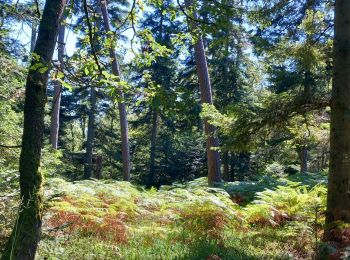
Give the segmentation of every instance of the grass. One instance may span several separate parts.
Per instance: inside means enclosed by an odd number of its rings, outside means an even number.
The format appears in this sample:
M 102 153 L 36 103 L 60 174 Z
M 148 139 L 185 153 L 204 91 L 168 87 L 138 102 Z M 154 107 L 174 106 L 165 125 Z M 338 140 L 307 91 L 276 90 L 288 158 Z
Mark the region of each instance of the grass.
M 207 187 L 205 178 L 200 178 L 186 184 L 177 184 L 161 187 L 158 191 L 154 189 L 148 190 L 125 182 L 92 180 L 88 181 L 68 182 L 60 178 L 48 178 L 45 189 L 46 209 L 43 225 L 43 238 L 39 245 L 37 259 L 191 259 L 253 259 L 312 259 L 316 244 L 316 235 L 319 237 L 323 218 L 321 213 L 324 209 L 326 191 L 323 177 L 319 175 L 306 175 L 278 179 L 266 177 L 257 182 L 241 182 L 225 183 L 222 187 L 214 188 Z M 315 224 L 315 215 L 319 218 Z M 242 201 L 237 201 L 238 196 Z

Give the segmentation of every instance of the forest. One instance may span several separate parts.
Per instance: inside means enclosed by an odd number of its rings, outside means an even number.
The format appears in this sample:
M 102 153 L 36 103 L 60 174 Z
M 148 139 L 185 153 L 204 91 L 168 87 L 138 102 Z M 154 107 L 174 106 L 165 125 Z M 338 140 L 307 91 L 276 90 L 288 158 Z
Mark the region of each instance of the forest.
M 206 260 L 315 259 L 350 259 L 350 0 L 0 0 L 0 260 L 65 259 L 69 260 L 128 259 L 143 260 L 202 259 Z

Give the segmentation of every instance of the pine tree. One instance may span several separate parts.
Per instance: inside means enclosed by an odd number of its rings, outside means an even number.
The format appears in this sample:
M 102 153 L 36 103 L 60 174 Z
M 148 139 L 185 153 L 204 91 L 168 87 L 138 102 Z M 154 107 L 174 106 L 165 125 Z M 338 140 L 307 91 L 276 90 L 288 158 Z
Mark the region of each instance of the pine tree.
M 210 79 L 204 46 L 203 42 L 202 35 L 197 32 L 194 36 L 195 40 L 194 47 L 195 58 L 198 77 L 200 89 L 201 97 L 201 105 L 207 104 L 212 105 L 213 103 L 212 91 Z M 218 151 L 219 143 L 215 126 L 210 124 L 207 119 L 204 119 L 204 126 L 206 137 L 207 160 L 208 170 L 208 181 L 209 185 L 221 182 L 221 168 L 220 155 Z M 196 25 L 195 20 L 197 16 L 194 9 L 194 5 L 192 0 L 186 0 L 185 4 L 187 8 L 193 16 L 192 18 L 188 18 L 189 27 L 195 32 Z

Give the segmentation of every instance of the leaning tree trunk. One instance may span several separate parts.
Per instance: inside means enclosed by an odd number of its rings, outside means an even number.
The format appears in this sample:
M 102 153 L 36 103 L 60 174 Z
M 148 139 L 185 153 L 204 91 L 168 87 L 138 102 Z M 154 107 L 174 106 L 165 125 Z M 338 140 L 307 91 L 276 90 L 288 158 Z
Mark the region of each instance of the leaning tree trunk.
M 209 74 L 204 46 L 203 41 L 201 35 L 196 35 L 195 38 L 194 48 L 196 65 L 200 88 L 201 100 L 202 105 L 205 104 L 213 105 L 211 84 Z M 215 183 L 221 182 L 220 155 L 218 151 L 213 148 L 219 147 L 219 141 L 216 135 L 216 127 L 210 124 L 207 119 L 204 119 L 204 126 L 206 137 L 207 160 L 208 174 L 208 184 L 212 185 Z M 189 11 L 193 6 L 193 0 L 185 0 L 185 5 Z M 194 21 L 189 18 L 188 20 L 190 29 L 195 29 L 197 25 Z M 196 13 L 192 10 L 191 14 L 196 18 Z
M 59 148 L 58 147 L 59 124 L 60 116 L 61 95 L 62 85 L 61 83 L 57 81 L 54 85 L 53 109 L 52 112 L 51 117 L 50 136 L 50 140 L 51 146 L 55 149 Z M 65 25 L 61 22 L 59 29 L 58 38 L 57 48 L 58 60 L 60 65 L 60 69 L 62 72 L 64 64 L 63 57 L 64 59 L 65 35 Z
M 97 100 L 96 96 L 96 92 L 95 88 L 91 86 L 90 91 L 90 109 L 88 119 L 88 129 L 87 133 L 86 152 L 85 160 L 84 173 L 84 179 L 88 179 L 92 177 L 93 167 L 93 151 L 95 135 L 95 124 L 96 104 Z
M 335 18 L 334 49 L 334 58 L 332 98 L 331 105 L 331 119 L 330 142 L 330 158 L 327 202 L 325 234 L 324 239 L 329 240 L 333 239 L 331 230 L 332 224 L 337 221 L 350 223 L 350 198 L 349 194 L 350 188 L 350 124 L 349 116 L 350 106 L 350 11 L 350 1 L 346 0 L 335 0 Z
M 122 148 L 123 173 L 123 181 L 130 181 L 130 157 L 129 144 L 128 123 L 127 116 L 126 105 L 124 101 L 124 94 L 122 89 L 118 89 L 118 93 L 120 101 L 118 102 L 118 106 L 120 121 Z M 101 0 L 100 2 L 101 6 L 101 10 L 104 23 L 104 27 L 106 32 L 106 35 L 112 39 L 112 35 L 109 33 L 111 32 L 108 12 L 106 0 Z M 118 80 L 120 81 L 121 74 L 115 51 L 112 46 L 109 50 L 113 74 L 119 78 Z
M 41 152 L 43 140 L 44 122 L 47 82 L 59 24 L 60 18 L 65 4 L 65 0 L 47 0 L 44 9 L 41 22 L 40 21 L 38 36 L 34 51 L 35 55 L 31 62 L 31 67 L 36 66 L 39 62 L 48 69 L 30 69 L 26 81 L 26 92 L 24 110 L 24 123 L 22 141 L 22 146 L 19 165 L 20 177 L 20 190 L 21 202 L 19 206 L 18 216 L 12 233 L 7 243 L 3 254 L 2 259 L 34 259 L 41 232 L 42 215 L 43 211 L 42 196 L 42 175 L 40 170 Z

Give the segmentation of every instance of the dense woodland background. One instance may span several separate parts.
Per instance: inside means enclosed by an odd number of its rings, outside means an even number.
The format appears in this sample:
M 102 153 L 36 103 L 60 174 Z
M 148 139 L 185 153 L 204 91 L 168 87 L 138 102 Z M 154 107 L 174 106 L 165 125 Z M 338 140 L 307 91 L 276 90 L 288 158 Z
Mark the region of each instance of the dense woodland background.
M 34 259 L 40 238 L 39 259 L 337 259 L 347 255 L 349 243 L 350 201 L 348 194 L 350 182 L 348 124 L 350 55 L 350 28 L 349 24 L 350 2 L 343 0 L 256 0 L 141 0 L 137 1 L 117 0 L 67 0 L 25 1 L 0 0 L 0 189 L 0 246 L 4 249 L 2 259 Z M 330 174 L 327 209 L 327 174 Z
M 63 50 L 68 33 L 77 35 L 77 49 L 71 56 L 55 57 L 48 87 L 48 103 L 46 111 L 44 141 L 47 153 L 53 153 L 64 160 L 65 167 L 59 170 L 73 179 L 82 178 L 86 148 L 92 145 L 94 157 L 101 161 L 102 167 L 98 177 L 120 179 L 122 175 L 120 126 L 117 105 L 119 97 L 115 90 L 120 85 L 125 91 L 125 103 L 128 109 L 132 181 L 143 183 L 149 181 L 150 175 L 154 175 L 153 185 L 169 184 L 175 181 L 190 180 L 206 174 L 205 141 L 201 117 L 208 116 L 218 126 L 224 178 L 228 180 L 253 178 L 271 168 L 288 167 L 291 171 L 318 172 L 327 168 L 328 158 L 329 112 L 326 108 L 331 82 L 332 2 L 312 1 L 306 3 L 277 1 L 268 3 L 250 1 L 233 3 L 203 3 L 198 8 L 198 23 L 202 31 L 212 85 L 214 112 L 209 106 L 201 116 L 199 89 L 191 37 L 185 15 L 176 3 L 164 1 L 146 2 L 144 7 L 138 4 L 129 15 L 128 2 L 109 2 L 110 19 L 113 27 L 113 38 L 119 41 L 112 44 L 117 51 L 122 72 L 120 84 L 111 81 L 112 73 L 108 69 L 108 41 L 104 32 L 99 4 L 89 4 L 90 20 L 93 27 L 93 45 L 102 71 L 107 78 L 101 79 L 91 48 L 82 3 L 70 3 L 66 8 L 67 17 L 64 23 L 66 37 L 62 37 Z M 21 135 L 21 107 L 24 98 L 23 85 L 28 57 L 28 46 L 35 43 L 16 41 L 16 32 L 29 34 L 28 25 L 35 35 L 38 22 L 36 5 L 8 3 L 3 11 L 2 25 L 2 100 L 2 145 L 19 145 Z M 59 152 L 49 149 L 53 104 L 60 101 L 54 98 L 54 86 L 64 82 L 60 102 L 58 141 Z M 16 151 L 2 147 L 4 169 L 11 169 L 17 165 Z M 63 59 L 64 66 L 60 67 L 58 59 Z M 88 140 L 88 131 L 95 133 Z M 25 29 L 21 28 L 21 23 L 26 23 Z M 132 47 L 129 38 L 134 37 Z M 16 24 L 16 31 L 11 30 Z

